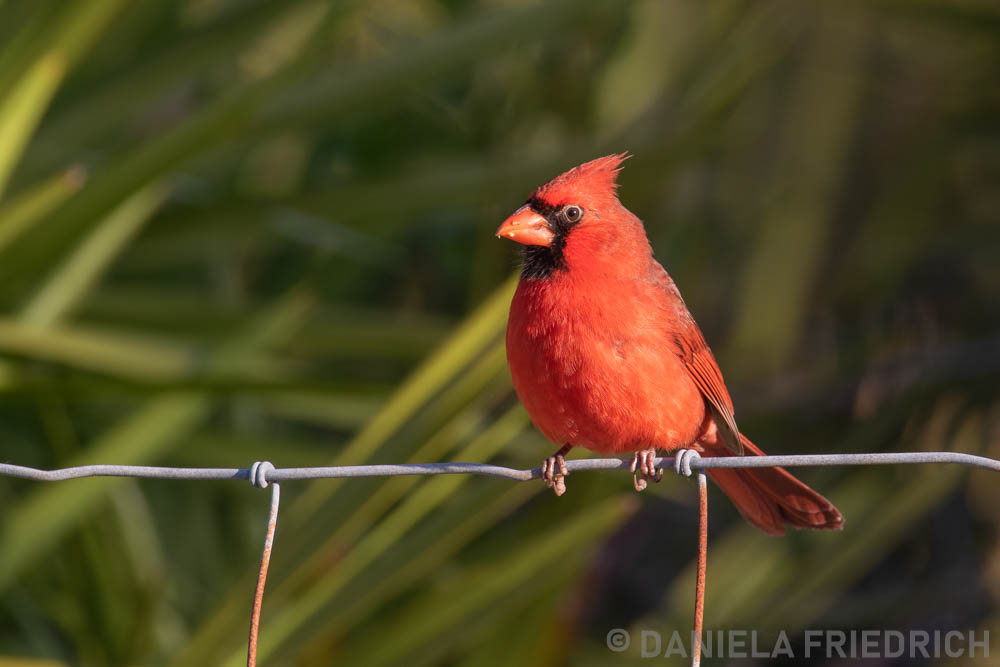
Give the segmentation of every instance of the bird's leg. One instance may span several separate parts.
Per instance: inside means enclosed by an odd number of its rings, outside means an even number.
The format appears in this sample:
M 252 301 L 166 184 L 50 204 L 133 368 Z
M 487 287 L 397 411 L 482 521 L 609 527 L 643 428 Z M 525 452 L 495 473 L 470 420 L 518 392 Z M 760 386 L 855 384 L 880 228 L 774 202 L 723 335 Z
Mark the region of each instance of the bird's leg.
M 542 477 L 545 481 L 547 487 L 552 488 L 557 496 L 561 496 L 566 490 L 565 478 L 569 473 L 566 466 L 564 455 L 572 449 L 572 445 L 567 444 L 562 447 L 553 455 L 544 460 L 541 467 Z
M 640 492 L 646 488 L 650 479 L 655 482 L 659 482 L 662 478 L 663 472 L 655 467 L 655 460 L 657 453 L 655 448 L 651 448 L 635 452 L 630 468 L 633 473 L 633 481 L 635 490 Z

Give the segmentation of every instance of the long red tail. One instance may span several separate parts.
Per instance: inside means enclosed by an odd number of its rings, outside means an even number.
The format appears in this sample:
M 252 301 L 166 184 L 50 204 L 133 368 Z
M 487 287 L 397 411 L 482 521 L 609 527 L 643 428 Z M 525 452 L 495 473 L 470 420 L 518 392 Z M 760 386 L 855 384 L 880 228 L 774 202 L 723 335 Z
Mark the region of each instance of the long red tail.
M 719 469 L 707 470 L 708 474 L 732 501 L 742 516 L 749 522 L 768 534 L 784 535 L 786 525 L 798 528 L 837 530 L 843 527 L 843 517 L 831 502 L 796 478 L 782 467 L 769 468 Z M 765 456 L 763 452 L 745 437 L 740 435 L 746 455 Z M 717 453 L 710 450 L 705 452 L 706 456 L 726 456 L 732 454 L 721 448 Z

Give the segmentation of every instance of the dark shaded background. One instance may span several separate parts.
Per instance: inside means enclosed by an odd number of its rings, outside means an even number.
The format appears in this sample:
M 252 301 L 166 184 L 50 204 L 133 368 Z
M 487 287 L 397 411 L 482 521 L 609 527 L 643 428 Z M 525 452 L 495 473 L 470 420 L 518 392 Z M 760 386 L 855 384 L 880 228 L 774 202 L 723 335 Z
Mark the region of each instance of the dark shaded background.
M 537 184 L 586 159 L 629 149 L 620 191 L 626 205 L 644 219 L 658 257 L 675 277 L 727 374 L 741 428 L 770 453 L 955 450 L 1000 457 L 1000 187 L 999 8 L 995 2 L 929 0 L 864 2 L 399 0 L 360 2 L 205 0 L 4 0 L 0 10 L 0 459 L 46 468 L 87 462 L 242 467 L 266 458 L 281 466 L 448 460 L 488 461 L 528 468 L 551 452 L 513 397 L 501 345 L 517 252 L 491 233 Z M 640 661 L 638 646 L 618 655 L 604 645 L 610 628 L 686 632 L 690 626 L 695 528 L 694 485 L 671 477 L 637 497 L 624 474 L 578 474 L 558 501 L 538 485 L 460 477 L 287 484 L 261 631 L 265 665 L 605 665 Z M 0 479 L 0 654 L 52 660 L 33 664 L 240 665 L 267 498 L 244 484 L 93 479 L 49 485 Z M 752 530 L 713 490 L 706 627 L 788 633 L 798 649 L 804 628 L 993 631 L 993 655 L 1000 655 L 1000 477 L 955 466 L 802 470 L 848 517 L 844 532 L 769 538 Z

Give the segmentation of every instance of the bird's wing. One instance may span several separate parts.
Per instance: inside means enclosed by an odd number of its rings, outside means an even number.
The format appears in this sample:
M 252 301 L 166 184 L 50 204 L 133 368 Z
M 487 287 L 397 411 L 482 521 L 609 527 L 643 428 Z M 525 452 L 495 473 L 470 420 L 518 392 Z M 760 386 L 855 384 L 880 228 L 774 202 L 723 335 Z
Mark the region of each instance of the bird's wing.
M 654 280 L 668 297 L 667 307 L 675 310 L 671 317 L 676 323 L 671 333 L 672 343 L 676 353 L 683 362 L 690 376 L 707 401 L 715 419 L 720 436 L 727 447 L 737 455 L 743 455 L 743 447 L 735 420 L 732 401 L 717 363 L 698 326 L 689 312 L 674 282 L 658 262 L 654 262 Z

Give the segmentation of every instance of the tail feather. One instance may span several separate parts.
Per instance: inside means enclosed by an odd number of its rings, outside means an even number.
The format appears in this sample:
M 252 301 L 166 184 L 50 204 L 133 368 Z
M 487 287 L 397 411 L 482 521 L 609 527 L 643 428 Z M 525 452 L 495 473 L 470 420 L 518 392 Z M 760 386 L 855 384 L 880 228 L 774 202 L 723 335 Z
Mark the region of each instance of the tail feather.
M 831 502 L 780 467 L 768 468 L 718 469 L 708 470 L 708 474 L 732 501 L 742 516 L 749 522 L 768 534 L 784 535 L 786 525 L 798 528 L 829 530 L 840 530 L 843 525 L 843 517 Z M 766 456 L 761 450 L 741 434 L 745 455 L 756 456 Z M 717 454 L 709 449 L 705 456 L 730 456 L 729 450 L 720 450 Z

